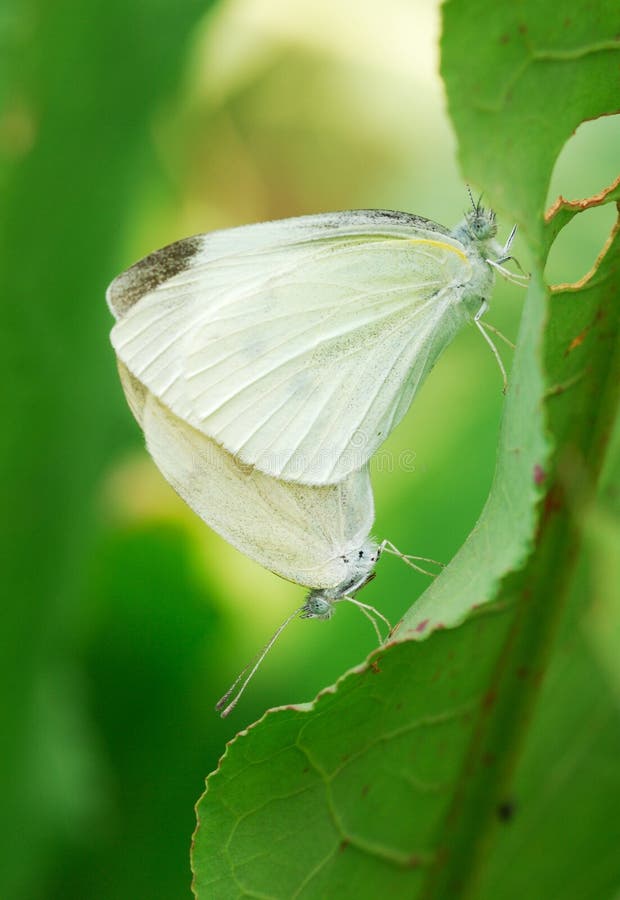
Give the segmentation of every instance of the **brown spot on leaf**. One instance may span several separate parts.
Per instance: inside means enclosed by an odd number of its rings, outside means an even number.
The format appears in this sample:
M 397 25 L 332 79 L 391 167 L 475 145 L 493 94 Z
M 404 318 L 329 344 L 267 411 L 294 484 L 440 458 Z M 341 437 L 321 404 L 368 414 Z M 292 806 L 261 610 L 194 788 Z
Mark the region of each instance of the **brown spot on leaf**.
M 594 320 L 596 324 L 606 319 L 608 315 L 608 311 L 604 307 L 600 306 L 597 310 Z
M 563 494 L 560 488 L 556 485 L 554 485 L 545 496 L 543 510 L 543 518 L 545 521 L 563 508 Z
M 587 326 L 576 336 L 571 340 L 567 348 L 564 353 L 564 356 L 566 356 L 581 345 L 585 339 L 590 329 L 590 326 Z
M 361 793 L 363 797 L 367 796 L 367 795 L 369 791 L 369 786 L 370 785 L 366 784 L 362 787 L 362 789 Z
M 495 704 L 497 697 L 497 693 L 495 689 L 491 689 L 487 691 L 483 698 L 483 708 L 487 710 L 491 708 Z
M 350 841 L 349 840 L 345 838 L 340 843 L 339 848 L 339 852 L 344 852 L 342 851 L 346 850 L 349 845 Z
M 416 626 L 415 631 L 418 633 L 423 633 L 426 629 L 428 625 L 430 620 L 428 619 L 424 619 L 426 620 L 423 620 Z
M 540 464 L 535 464 L 533 471 L 533 479 L 535 484 L 539 486 L 542 485 L 546 478 L 546 473 L 544 469 Z
M 370 669 L 376 674 L 380 674 L 382 670 L 381 669 L 377 660 L 373 660 L 370 664 Z
M 503 822 L 509 822 L 513 818 L 515 811 L 515 806 L 514 801 L 506 800 L 497 805 L 497 810 L 496 810 L 499 820 Z

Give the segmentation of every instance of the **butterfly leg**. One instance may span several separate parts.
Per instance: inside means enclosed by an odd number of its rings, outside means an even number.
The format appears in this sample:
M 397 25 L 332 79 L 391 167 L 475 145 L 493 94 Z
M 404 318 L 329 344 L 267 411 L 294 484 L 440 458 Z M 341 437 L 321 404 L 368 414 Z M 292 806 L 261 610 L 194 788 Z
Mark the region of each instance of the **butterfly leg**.
M 501 259 L 502 262 L 507 261 L 511 258 L 508 255 L 517 231 L 517 225 L 515 224 L 512 229 L 508 237 L 502 250 Z
M 498 337 L 503 341 L 513 350 L 517 349 L 516 348 L 515 344 L 509 339 L 501 332 L 487 321 L 485 321 L 484 326 L 488 331 L 490 331 Z
M 443 568 L 445 564 L 431 558 L 424 557 L 408 554 L 404 554 L 390 541 L 385 538 L 378 548 L 378 556 L 384 551 L 400 558 L 408 565 L 412 568 L 421 573 L 435 578 L 435 573 L 430 572 L 413 562 L 415 560 L 417 561 L 428 562 Z
M 374 617 L 375 615 L 383 621 L 388 628 L 388 634 L 393 630 L 391 624 L 387 618 L 375 608 L 367 604 L 361 602 L 353 597 L 347 596 L 344 598 L 359 608 L 364 615 L 371 621 L 375 630 L 380 646 L 384 643 L 383 639 L 376 621 Z
M 503 381 L 503 393 L 506 393 L 508 386 L 508 381 L 505 368 L 498 351 L 495 345 L 490 337 L 487 333 L 485 328 L 481 322 L 480 319 L 488 307 L 486 302 L 481 305 L 480 309 L 476 314 L 474 318 L 474 323 L 491 349 L 495 357 L 501 372 Z
M 522 267 L 516 258 L 509 254 L 517 230 L 517 226 L 515 223 L 501 251 L 500 257 L 493 262 L 503 274 L 514 276 L 518 278 L 529 279 L 529 275 L 525 273 Z M 520 270 L 521 275 L 511 273 L 504 269 L 504 263 L 510 261 L 514 262 Z
M 518 261 L 514 257 L 510 256 L 498 260 L 494 260 L 487 258 L 486 262 L 502 275 L 504 279 L 513 284 L 525 287 L 530 279 L 530 275 L 524 272 Z M 521 270 L 521 272 L 513 272 L 507 269 L 502 263 L 509 261 L 513 261 Z

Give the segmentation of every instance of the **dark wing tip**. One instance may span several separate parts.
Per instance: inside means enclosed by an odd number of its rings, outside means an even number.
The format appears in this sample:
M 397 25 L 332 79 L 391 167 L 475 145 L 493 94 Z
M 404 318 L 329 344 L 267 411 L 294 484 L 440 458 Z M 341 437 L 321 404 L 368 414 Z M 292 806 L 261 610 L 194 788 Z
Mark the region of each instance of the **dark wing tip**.
M 195 236 L 175 242 L 144 257 L 115 278 L 107 289 L 106 297 L 109 308 L 117 319 L 122 318 L 140 298 L 179 273 L 189 268 L 192 260 L 202 247 L 202 236 Z
M 379 227 L 382 224 L 391 224 L 402 225 L 406 227 L 418 227 L 444 234 L 449 234 L 449 229 L 442 225 L 426 218 L 422 216 L 401 211 L 380 209 L 359 210 Z

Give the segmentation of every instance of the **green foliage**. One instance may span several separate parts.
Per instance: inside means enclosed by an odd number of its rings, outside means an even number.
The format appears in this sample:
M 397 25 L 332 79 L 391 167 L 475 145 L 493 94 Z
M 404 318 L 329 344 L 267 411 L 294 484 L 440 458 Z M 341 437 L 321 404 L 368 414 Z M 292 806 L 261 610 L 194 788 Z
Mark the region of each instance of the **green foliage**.
M 613 4 L 580 4 L 567 19 L 534 3 L 488 8 L 488 4 L 451 2 L 445 5 L 442 67 L 465 175 L 484 185 L 489 201 L 507 210 L 520 224 L 534 261 L 504 415 L 493 488 L 478 524 L 448 568 L 406 614 L 393 642 L 308 706 L 271 712 L 231 744 L 199 804 L 193 859 L 196 897 L 373 897 L 377 894 L 440 898 L 612 898 L 620 885 L 619 830 L 614 810 L 620 796 L 620 734 L 615 687 L 589 629 L 591 615 L 587 569 L 575 567 L 617 412 L 620 379 L 617 234 L 593 275 L 581 285 L 549 293 L 543 283 L 544 261 L 559 226 L 544 219 L 544 203 L 553 165 L 563 143 L 582 120 L 613 112 L 617 101 L 613 73 L 620 57 Z M 613 188 L 591 203 L 617 200 Z
M 510 4 L 510 8 L 490 11 L 486 0 L 473 0 L 467 3 L 446 5 L 442 71 L 448 91 L 449 109 L 458 134 L 460 156 L 465 174 L 486 191 L 500 209 L 509 211 L 529 237 L 534 249 L 545 255 L 549 245 L 543 235 L 543 206 L 553 167 L 563 145 L 580 122 L 617 111 L 617 99 L 613 95 L 614 70 L 617 65 L 619 14 L 615 0 L 578 0 L 565 7 L 544 6 L 531 0 Z
M 4 312 L 1 352 L 5 382 L 2 456 L 4 525 L 2 545 L 7 551 L 4 566 L 3 648 L 0 671 L 3 747 L 0 788 L 5 823 L 0 844 L 0 897 L 22 898 L 36 891 L 64 840 L 75 840 L 99 803 L 99 774 L 88 731 L 76 654 L 69 651 L 84 604 L 84 578 L 95 530 L 94 490 L 112 450 L 121 443 L 126 429 L 116 397 L 107 387 L 114 367 L 105 340 L 109 320 L 102 300 L 105 287 L 119 265 L 122 220 L 128 187 L 153 163 L 149 134 L 154 110 L 174 85 L 184 58 L 185 40 L 205 4 L 195 2 L 138 4 L 98 0 L 85 6 L 73 0 L 49 2 L 5 3 L 0 24 L 5 71 L 11 88 L 1 99 L 3 183 L 7 185 L 0 211 L 0 288 Z

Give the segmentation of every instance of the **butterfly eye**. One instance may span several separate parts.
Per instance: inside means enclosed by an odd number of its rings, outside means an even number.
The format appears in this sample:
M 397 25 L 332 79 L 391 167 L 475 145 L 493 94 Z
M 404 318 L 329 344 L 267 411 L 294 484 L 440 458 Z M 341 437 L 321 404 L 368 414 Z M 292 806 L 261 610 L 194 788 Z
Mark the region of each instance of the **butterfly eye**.
M 496 217 L 494 211 L 486 209 L 480 206 L 477 206 L 467 214 L 467 223 L 472 236 L 477 240 L 487 240 L 495 237 L 497 230 Z
M 304 607 L 302 607 L 301 618 L 308 618 L 329 619 L 333 614 L 334 610 L 332 602 L 325 597 L 321 591 L 311 591 L 308 595 Z

